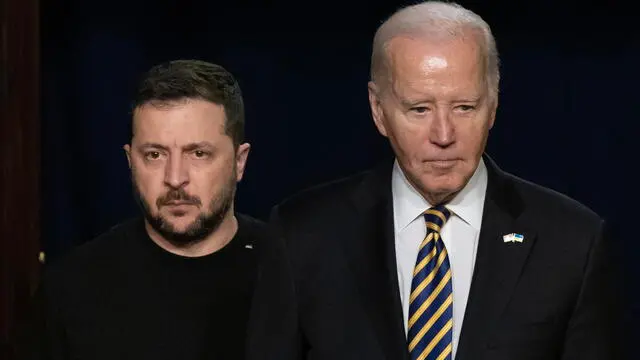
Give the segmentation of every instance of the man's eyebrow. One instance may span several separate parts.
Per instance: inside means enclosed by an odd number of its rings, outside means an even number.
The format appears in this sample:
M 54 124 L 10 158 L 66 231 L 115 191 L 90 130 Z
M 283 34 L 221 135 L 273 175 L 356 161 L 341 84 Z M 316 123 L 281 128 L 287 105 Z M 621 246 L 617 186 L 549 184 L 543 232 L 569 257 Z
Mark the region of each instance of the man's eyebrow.
M 144 143 L 139 146 L 141 148 L 152 148 L 162 150 L 168 150 L 168 147 L 165 146 L 157 143 L 147 142 L 148 143 Z
M 201 148 L 212 148 L 213 146 L 210 142 L 205 141 L 201 142 L 191 143 L 184 146 L 181 148 L 185 151 L 190 151 Z

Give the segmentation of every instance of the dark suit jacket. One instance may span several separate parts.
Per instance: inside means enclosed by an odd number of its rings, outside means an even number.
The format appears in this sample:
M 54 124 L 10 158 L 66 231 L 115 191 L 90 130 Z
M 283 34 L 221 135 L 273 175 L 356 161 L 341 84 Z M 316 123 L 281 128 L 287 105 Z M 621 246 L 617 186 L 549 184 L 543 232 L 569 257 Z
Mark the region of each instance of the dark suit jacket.
M 501 171 L 487 156 L 488 186 L 475 267 L 456 360 L 555 360 L 619 359 L 617 340 L 618 302 L 615 267 L 607 250 L 603 219 L 574 200 Z M 295 290 L 295 303 L 283 318 L 299 332 L 285 331 L 287 341 L 300 337 L 301 350 L 311 359 L 343 359 L 396 360 L 409 359 L 398 287 L 394 239 L 391 181 L 392 162 L 388 162 L 377 169 L 299 193 L 274 208 L 272 223 L 286 240 Z M 502 236 L 511 233 L 524 234 L 523 243 L 505 243 Z

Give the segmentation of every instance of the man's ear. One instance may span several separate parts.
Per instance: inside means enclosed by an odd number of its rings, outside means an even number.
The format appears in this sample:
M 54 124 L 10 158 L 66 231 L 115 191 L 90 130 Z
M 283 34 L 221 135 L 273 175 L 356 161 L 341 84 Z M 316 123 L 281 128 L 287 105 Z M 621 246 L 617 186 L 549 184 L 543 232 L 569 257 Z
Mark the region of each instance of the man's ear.
M 123 147 L 124 150 L 127 158 L 129 168 L 131 169 L 131 148 L 130 144 L 125 144 Z
M 497 112 L 498 102 L 497 95 L 495 100 L 493 100 L 493 101 L 489 119 L 489 123 L 488 128 L 490 129 L 494 126 L 496 114 Z
M 251 147 L 249 143 L 244 143 L 239 145 L 236 153 L 236 177 L 237 177 L 236 181 L 241 181 L 245 170 L 248 157 Z
M 371 80 L 368 84 L 368 96 L 372 115 L 376 128 L 378 129 L 379 133 L 386 137 L 387 137 L 387 130 L 385 126 L 384 117 L 384 112 L 381 105 L 381 96 L 379 87 Z

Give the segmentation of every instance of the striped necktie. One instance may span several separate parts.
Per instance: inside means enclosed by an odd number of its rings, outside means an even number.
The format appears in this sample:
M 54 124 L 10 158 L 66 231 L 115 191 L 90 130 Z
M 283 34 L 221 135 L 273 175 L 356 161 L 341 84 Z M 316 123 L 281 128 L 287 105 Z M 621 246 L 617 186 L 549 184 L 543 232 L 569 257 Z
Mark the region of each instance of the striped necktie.
M 427 230 L 427 235 L 421 244 L 413 274 L 410 299 L 408 329 L 408 339 L 410 356 L 411 360 L 451 360 L 452 348 L 453 302 L 452 279 L 449 260 L 446 249 L 440 235 L 441 228 L 450 216 L 450 211 L 441 205 L 429 209 L 424 214 Z

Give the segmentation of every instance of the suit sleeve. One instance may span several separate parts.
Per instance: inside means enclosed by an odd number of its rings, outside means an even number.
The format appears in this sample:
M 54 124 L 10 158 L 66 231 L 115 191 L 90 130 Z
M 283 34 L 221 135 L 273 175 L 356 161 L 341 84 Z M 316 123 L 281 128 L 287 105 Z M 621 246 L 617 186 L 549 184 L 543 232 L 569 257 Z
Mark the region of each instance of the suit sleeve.
M 623 347 L 625 345 L 622 318 L 622 314 L 624 307 L 624 295 L 622 289 L 622 260 L 619 251 L 616 251 L 615 243 L 606 233 L 603 221 L 598 232 L 593 240 L 585 268 L 582 284 L 577 302 L 567 328 L 562 360 L 609 360 L 626 359 Z
M 267 242 L 263 242 L 258 278 L 256 285 L 248 343 L 247 360 L 295 360 L 302 359 L 301 350 L 301 339 L 298 318 L 298 308 L 294 285 L 293 275 L 284 239 L 280 230 L 275 208 L 272 214 L 270 224 L 270 235 Z

